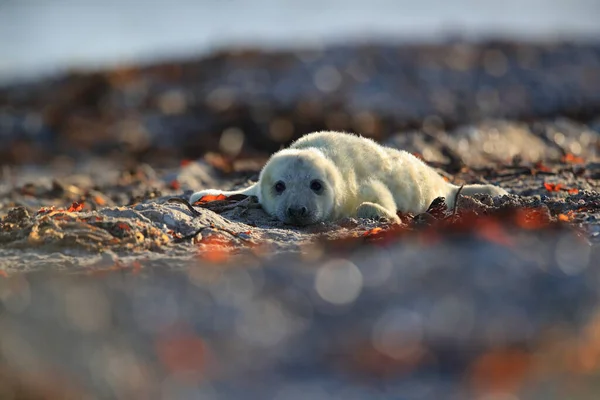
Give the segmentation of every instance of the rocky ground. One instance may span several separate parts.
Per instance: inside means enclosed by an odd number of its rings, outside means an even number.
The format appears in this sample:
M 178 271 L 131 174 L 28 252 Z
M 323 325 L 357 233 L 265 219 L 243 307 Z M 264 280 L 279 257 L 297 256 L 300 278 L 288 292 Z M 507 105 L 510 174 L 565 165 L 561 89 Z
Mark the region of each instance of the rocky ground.
M 600 53 L 596 45 L 523 45 L 493 43 L 484 45 L 451 44 L 437 47 L 400 47 L 337 48 L 303 53 L 221 55 L 195 62 L 76 76 L 0 91 L 0 120 L 5 143 L 0 197 L 0 398 L 191 398 L 520 399 L 597 399 L 600 356 L 598 337 L 600 257 L 600 71 Z M 353 130 L 419 155 L 455 184 L 485 182 L 501 185 L 512 194 L 503 198 L 461 197 L 455 209 L 447 209 L 441 198 L 421 215 L 401 215 L 402 225 L 354 218 L 302 228 L 289 227 L 265 214 L 253 198 L 231 198 L 191 206 L 185 202 L 192 191 L 210 187 L 228 189 L 253 182 L 269 153 L 303 132 L 324 128 Z
M 154 169 L 145 163 L 128 170 L 112 165 L 101 159 L 67 167 L 59 165 L 54 170 L 17 167 L 6 168 L 0 210 L 5 215 L 2 220 L 0 263 L 6 273 L 65 268 L 71 271 L 86 271 L 113 266 L 120 259 L 144 259 L 157 263 L 169 258 L 193 259 L 202 254 L 205 247 L 223 249 L 228 253 L 245 255 L 244 248 L 261 249 L 265 254 L 302 251 L 304 245 L 321 241 L 324 236 L 332 240 L 358 236 L 378 225 L 372 221 L 347 220 L 337 223 L 301 228 L 287 226 L 267 215 L 253 199 L 231 199 L 205 204 L 192 212 L 185 204 L 169 202 L 172 197 L 187 199 L 192 191 L 210 187 L 228 189 L 254 181 L 264 160 L 239 160 L 235 165 L 221 157 L 213 156 L 181 163 L 179 167 Z M 549 220 L 564 222 L 578 227 L 591 243 L 600 242 L 600 166 L 596 152 L 600 142 L 599 135 L 584 125 L 565 120 L 536 123 L 541 135 L 522 123 L 495 120 L 436 134 L 409 132 L 392 137 L 386 143 L 421 155 L 454 184 L 488 182 L 505 187 L 513 195 L 500 199 L 461 199 L 458 209 L 486 215 L 512 208 L 541 209 Z M 588 138 L 588 145 L 575 156 L 567 151 L 573 143 L 582 143 L 581 137 Z M 405 229 L 413 229 L 414 216 L 405 216 L 403 220 Z M 557 145 L 554 136 L 564 137 L 562 145 Z

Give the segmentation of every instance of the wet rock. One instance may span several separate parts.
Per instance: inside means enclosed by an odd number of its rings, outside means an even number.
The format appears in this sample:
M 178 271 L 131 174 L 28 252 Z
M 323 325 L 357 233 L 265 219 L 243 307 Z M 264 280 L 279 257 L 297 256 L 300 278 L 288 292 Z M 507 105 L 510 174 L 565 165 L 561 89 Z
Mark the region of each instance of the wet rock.
M 8 213 L 2 220 L 3 223 L 8 223 L 13 224 L 22 225 L 30 219 L 30 215 L 25 207 L 16 207 L 8 211 Z

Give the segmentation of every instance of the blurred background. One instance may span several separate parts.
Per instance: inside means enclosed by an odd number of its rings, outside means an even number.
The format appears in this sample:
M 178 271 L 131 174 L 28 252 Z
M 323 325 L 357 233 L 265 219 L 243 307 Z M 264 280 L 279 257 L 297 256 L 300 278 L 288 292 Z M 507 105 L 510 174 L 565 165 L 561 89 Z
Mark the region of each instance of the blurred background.
M 246 46 L 262 48 L 320 47 L 326 44 L 355 42 L 382 41 L 390 43 L 425 41 L 445 41 L 449 38 L 459 37 L 479 40 L 493 38 L 540 40 L 571 39 L 594 39 L 600 37 L 600 3 L 595 0 L 517 0 L 495 1 L 487 0 L 423 1 L 401 0 L 348 1 L 238 0 L 181 0 L 173 2 L 162 0 L 141 1 L 95 0 L 1 0 L 0 5 L 0 31 L 1 43 L 0 82 L 9 83 L 17 79 L 76 68 L 93 68 L 154 61 L 209 53 L 217 49 Z
M 219 151 L 235 157 L 269 153 L 310 130 L 326 129 L 348 130 L 383 139 L 403 130 L 426 126 L 446 129 L 491 118 L 514 118 L 525 120 L 564 116 L 587 122 L 597 116 L 600 93 L 599 62 L 600 4 L 597 0 L 418 1 L 289 1 L 267 0 L 136 1 L 2 0 L 0 7 L 0 131 L 4 139 L 0 159 L 5 163 L 45 163 L 59 153 L 74 158 L 92 154 L 160 163 L 173 158 L 196 158 L 208 151 Z

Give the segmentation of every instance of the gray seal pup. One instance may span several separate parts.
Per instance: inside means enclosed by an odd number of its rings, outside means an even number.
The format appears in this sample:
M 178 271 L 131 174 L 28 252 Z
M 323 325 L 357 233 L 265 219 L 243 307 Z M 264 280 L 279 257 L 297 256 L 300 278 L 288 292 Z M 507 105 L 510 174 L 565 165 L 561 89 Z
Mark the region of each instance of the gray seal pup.
M 334 221 L 346 217 L 372 218 L 377 219 L 383 217 L 397 223 L 401 222 L 396 212 L 417 214 L 425 211 L 436 197 L 445 197 L 447 206 L 452 208 L 460 187 L 448 182 L 432 168 L 410 153 L 383 146 L 370 139 L 353 134 L 331 131 L 321 131 L 305 135 L 286 148 L 274 153 L 262 169 L 257 182 L 245 189 L 233 191 L 224 191 L 213 189 L 202 190 L 193 194 L 189 200 L 192 204 L 207 195 L 221 195 L 229 196 L 239 194 L 257 197 L 259 202 L 267 213 L 288 224 L 303 226 L 324 221 Z M 471 195 L 479 193 L 497 196 L 508 194 L 504 189 L 491 185 L 472 184 L 464 186 L 460 194 Z

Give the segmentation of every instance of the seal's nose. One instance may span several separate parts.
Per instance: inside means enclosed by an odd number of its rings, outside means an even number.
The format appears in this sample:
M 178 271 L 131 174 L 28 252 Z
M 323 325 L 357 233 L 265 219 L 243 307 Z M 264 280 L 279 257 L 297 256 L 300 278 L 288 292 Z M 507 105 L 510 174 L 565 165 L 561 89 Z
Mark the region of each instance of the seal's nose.
M 292 218 L 301 218 L 307 215 L 307 208 L 303 206 L 301 207 L 289 207 L 287 210 L 288 216 Z

